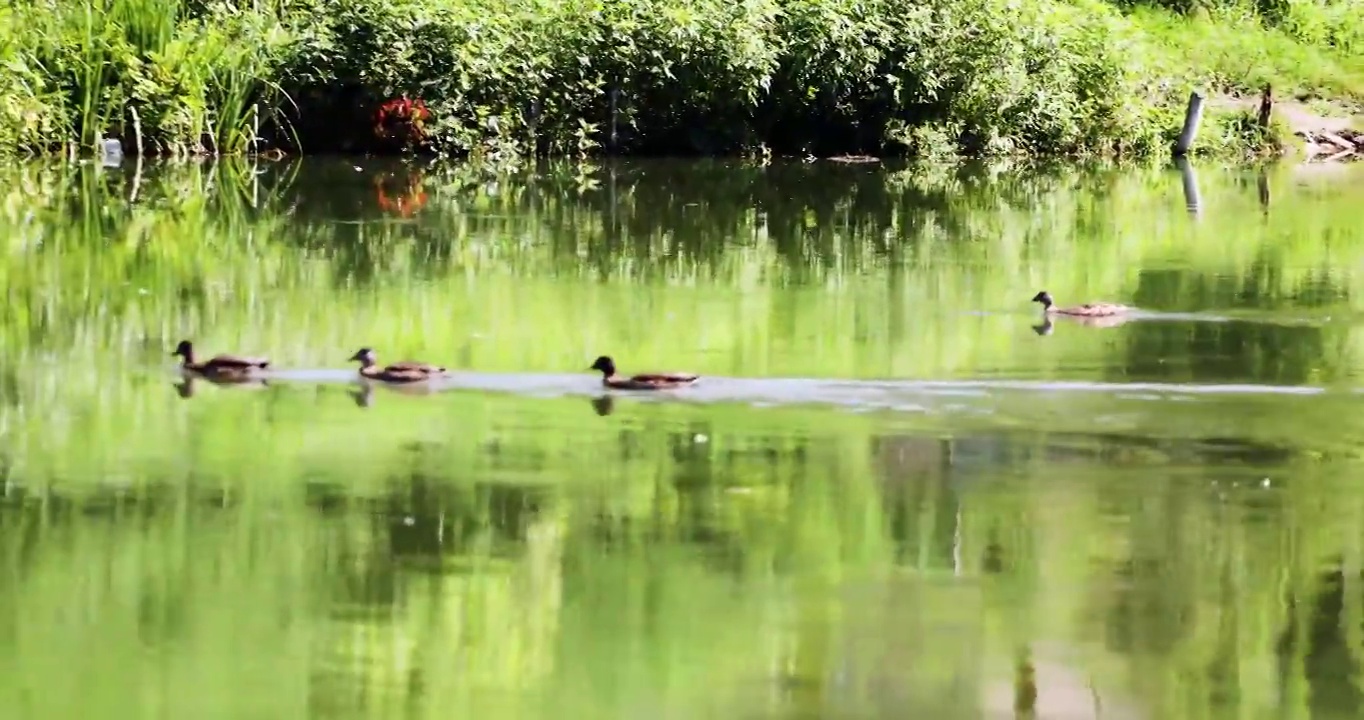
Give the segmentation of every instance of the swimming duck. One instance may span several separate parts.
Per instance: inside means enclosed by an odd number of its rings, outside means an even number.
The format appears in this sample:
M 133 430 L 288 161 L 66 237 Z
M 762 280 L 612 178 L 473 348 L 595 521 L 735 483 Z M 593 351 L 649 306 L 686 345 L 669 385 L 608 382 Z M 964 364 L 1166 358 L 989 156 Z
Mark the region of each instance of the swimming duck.
M 188 340 L 181 340 L 171 355 L 182 357 L 182 370 L 222 381 L 228 381 L 236 379 L 245 380 L 252 379 L 257 371 L 265 369 L 271 364 L 267 358 L 247 357 L 225 354 L 219 354 L 204 362 L 196 362 L 192 343 Z
M 664 373 L 640 374 L 627 377 L 617 376 L 617 369 L 612 359 L 608 356 L 600 356 L 589 369 L 603 372 L 603 386 L 610 388 L 628 390 L 660 390 L 690 385 L 700 377 L 696 374 L 680 373 Z
M 1101 303 L 1093 303 L 1063 308 L 1055 307 L 1051 295 L 1046 291 L 1041 291 L 1034 296 L 1031 301 L 1041 303 L 1044 309 L 1044 313 L 1084 317 L 1100 317 L 1118 315 L 1130 311 L 1130 307 L 1119 304 Z
M 361 362 L 359 373 L 362 377 L 392 383 L 407 383 L 424 381 L 440 376 L 447 370 L 443 367 L 411 361 L 393 363 L 383 367 L 378 367 L 376 354 L 371 348 L 365 347 L 356 352 L 349 360 Z

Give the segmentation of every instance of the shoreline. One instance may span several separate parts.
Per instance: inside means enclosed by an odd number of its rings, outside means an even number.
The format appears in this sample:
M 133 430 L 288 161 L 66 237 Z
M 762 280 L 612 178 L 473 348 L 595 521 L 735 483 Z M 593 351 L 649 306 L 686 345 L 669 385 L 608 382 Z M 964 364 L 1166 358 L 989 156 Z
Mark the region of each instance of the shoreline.
M 1210 160 L 1248 166 L 1263 162 L 1297 162 L 1301 164 L 1346 163 L 1364 160 L 1364 103 L 1359 113 L 1352 115 L 1349 101 L 1320 100 L 1310 103 L 1295 99 L 1271 102 L 1267 113 L 1264 99 L 1222 92 L 1203 100 L 1205 115 L 1214 121 L 1235 126 L 1250 123 L 1263 135 L 1259 147 L 1244 147 L 1195 141 L 1187 155 L 1192 160 Z M 607 151 L 599 147 L 594 152 L 539 154 L 532 157 L 516 155 L 507 159 L 517 165 L 529 160 L 683 159 L 770 160 L 838 163 L 848 165 L 895 163 L 965 164 L 998 160 L 1023 163 L 1086 162 L 1146 163 L 1163 161 L 1158 154 L 1133 156 L 1110 153 L 1019 153 L 990 155 L 938 154 L 926 157 L 897 152 L 842 152 L 826 154 L 773 152 L 765 148 L 715 153 L 681 152 L 672 153 Z M 286 150 L 278 146 L 232 153 L 215 153 L 202 148 L 196 152 L 137 152 L 121 137 L 102 136 L 93 153 L 71 144 L 47 153 L 23 153 L 17 158 L 102 158 L 110 142 L 116 143 L 115 156 L 159 160 L 235 157 L 274 161 L 312 157 L 372 157 L 462 162 L 487 162 L 486 153 L 474 152 L 458 154 L 444 153 L 426 148 L 368 148 L 361 150 Z M 1172 145 L 1168 160 L 1177 162 L 1182 157 Z M 249 140 L 249 146 L 260 146 L 265 138 L 257 137 Z
M 1184 157 L 1022 156 L 922 158 L 899 155 L 854 155 L 806 156 L 771 154 L 761 155 L 741 153 L 705 155 L 605 154 L 586 156 L 541 156 L 504 161 L 478 156 L 445 156 L 432 154 L 343 152 L 253 153 L 221 154 L 123 154 L 110 158 L 97 153 L 55 153 L 0 156 L 0 166 L 53 163 L 60 165 L 99 165 L 107 169 L 226 163 L 246 163 L 259 166 L 317 161 L 351 164 L 356 173 L 366 173 L 382 167 L 384 171 L 472 167 L 485 174 L 519 173 L 533 168 L 570 165 L 584 167 L 639 163 L 688 163 L 751 166 L 825 165 L 840 171 L 871 170 L 894 172 L 918 169 L 960 170 L 993 168 L 993 172 L 1027 172 L 1059 167 L 1121 169 L 1162 168 L 1174 171 L 1211 168 L 1238 169 L 1279 166 L 1295 169 L 1364 167 L 1364 134 L 1352 134 L 1359 142 L 1354 150 L 1343 151 L 1330 143 L 1299 135 L 1279 153 L 1237 156 L 1191 155 Z

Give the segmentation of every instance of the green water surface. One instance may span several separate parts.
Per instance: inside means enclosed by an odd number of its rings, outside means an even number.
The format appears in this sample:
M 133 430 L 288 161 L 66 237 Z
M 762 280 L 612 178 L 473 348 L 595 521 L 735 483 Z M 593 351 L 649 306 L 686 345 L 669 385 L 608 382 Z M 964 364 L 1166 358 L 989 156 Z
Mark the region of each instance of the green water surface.
M 1037 718 L 1352 718 L 1364 715 L 1364 456 L 1364 168 L 1197 169 L 1198 210 L 1192 213 L 1177 169 L 942 170 L 830 163 L 651 162 L 544 166 L 497 174 L 456 166 L 314 159 L 279 163 L 0 166 L 0 283 L 0 718 L 1013 718 L 1033 694 Z M 246 388 L 181 382 L 167 353 L 185 336 L 206 352 L 268 354 L 279 374 Z M 345 359 L 365 344 L 384 360 L 423 359 L 457 371 L 449 384 L 412 393 L 357 385 Z M 656 398 L 605 394 L 586 366 L 605 352 L 626 370 L 700 371 L 699 386 Z M 1065 304 L 1099 299 L 1136 305 L 1143 314 L 1114 328 L 1042 320 L 1030 296 L 1044 288 Z

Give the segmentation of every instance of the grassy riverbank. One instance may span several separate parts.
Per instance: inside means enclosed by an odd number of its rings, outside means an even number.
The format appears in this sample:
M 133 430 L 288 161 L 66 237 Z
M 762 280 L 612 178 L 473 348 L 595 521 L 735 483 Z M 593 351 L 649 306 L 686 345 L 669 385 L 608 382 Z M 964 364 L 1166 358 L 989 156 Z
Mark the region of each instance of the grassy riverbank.
M 579 154 L 610 145 L 626 153 L 904 153 L 917 154 L 1163 154 L 1178 130 L 1184 100 L 1193 87 L 1235 95 L 1273 82 L 1277 95 L 1316 98 L 1350 112 L 1364 93 L 1364 2 L 1228 2 L 1191 8 L 1176 0 L 1153 5 L 1118 5 L 1090 0 L 932 0 L 916 4 L 879 0 L 772 0 L 608 3 L 592 0 L 280 0 L 228 3 L 205 0 L 0 1 L 0 148 L 37 152 L 92 145 L 104 134 L 149 153 L 238 152 L 250 149 L 258 127 L 262 145 L 304 151 L 404 149 L 413 143 L 445 153 Z M 1242 109 L 1214 112 L 1201 138 L 1203 152 L 1234 153 L 1274 146 L 1279 138 L 1252 125 Z M 387 138 L 376 137 L 375 114 L 383 102 L 405 95 L 421 100 L 431 115 L 418 129 L 389 122 Z

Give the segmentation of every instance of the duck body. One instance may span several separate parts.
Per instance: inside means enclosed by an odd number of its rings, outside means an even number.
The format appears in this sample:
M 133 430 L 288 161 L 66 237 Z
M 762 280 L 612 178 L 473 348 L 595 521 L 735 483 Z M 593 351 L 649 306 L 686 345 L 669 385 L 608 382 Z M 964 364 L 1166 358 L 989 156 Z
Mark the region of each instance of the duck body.
M 220 354 L 202 362 L 196 362 L 193 344 L 188 340 L 182 340 L 170 355 L 182 357 L 181 367 L 183 371 L 200 375 L 208 379 L 220 381 L 248 380 L 254 379 L 259 371 L 268 368 L 270 362 L 267 358 Z
M 349 359 L 361 363 L 359 373 L 363 378 L 391 383 L 411 383 L 424 381 L 443 375 L 446 371 L 445 367 L 412 361 L 402 361 L 382 366 L 378 365 L 376 353 L 371 348 L 363 348 Z
M 1044 313 L 1055 315 L 1062 315 L 1078 317 L 1109 317 L 1129 312 L 1132 308 L 1121 304 L 1103 303 L 1089 303 L 1077 306 L 1067 307 L 1056 307 L 1049 292 L 1043 291 L 1033 297 L 1031 302 L 1037 302 L 1043 305 Z
M 688 373 L 650 373 L 627 376 L 619 375 L 612 359 L 607 356 L 600 356 L 589 369 L 602 372 L 604 387 L 623 390 L 660 390 L 681 387 L 693 384 L 699 379 L 699 375 Z

